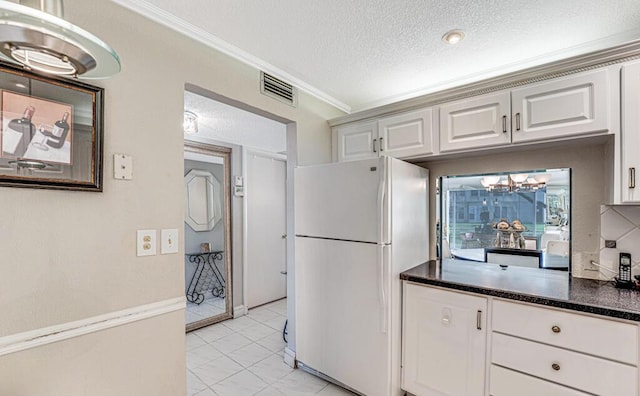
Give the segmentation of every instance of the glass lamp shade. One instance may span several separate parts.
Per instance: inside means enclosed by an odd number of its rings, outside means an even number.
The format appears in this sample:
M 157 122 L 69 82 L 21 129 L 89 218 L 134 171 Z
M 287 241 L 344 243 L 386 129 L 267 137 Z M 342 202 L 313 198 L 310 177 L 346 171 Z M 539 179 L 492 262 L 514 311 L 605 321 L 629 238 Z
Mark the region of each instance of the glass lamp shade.
M 121 70 L 120 60 L 115 51 L 100 39 L 88 32 L 68 22 L 61 18 L 31 7 L 6 1 L 0 1 L 0 59 L 20 64 L 27 68 L 46 73 L 67 76 L 75 76 L 85 79 L 98 79 L 111 77 Z

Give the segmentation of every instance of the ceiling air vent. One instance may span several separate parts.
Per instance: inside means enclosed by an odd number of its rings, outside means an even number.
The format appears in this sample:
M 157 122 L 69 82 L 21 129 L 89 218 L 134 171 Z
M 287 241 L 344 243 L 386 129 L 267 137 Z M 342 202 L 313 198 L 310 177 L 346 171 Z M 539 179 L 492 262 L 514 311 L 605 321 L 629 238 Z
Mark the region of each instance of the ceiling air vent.
M 271 97 L 287 104 L 296 107 L 297 105 L 297 91 L 295 87 L 290 84 L 279 79 L 264 72 L 261 72 L 261 93 Z

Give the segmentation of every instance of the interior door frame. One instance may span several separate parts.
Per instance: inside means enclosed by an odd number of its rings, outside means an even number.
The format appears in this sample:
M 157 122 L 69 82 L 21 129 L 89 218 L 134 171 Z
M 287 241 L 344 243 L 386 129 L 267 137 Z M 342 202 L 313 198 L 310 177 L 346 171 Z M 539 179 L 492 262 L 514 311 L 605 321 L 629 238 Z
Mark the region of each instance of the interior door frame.
M 243 264 L 242 262 L 243 274 L 243 299 L 244 305 L 248 311 L 249 307 L 248 292 L 248 226 L 249 222 L 248 215 L 248 202 L 250 191 L 250 179 L 248 176 L 248 159 L 250 154 L 256 154 L 266 158 L 270 158 L 284 161 L 285 165 L 285 235 L 287 235 L 287 210 L 288 206 L 287 197 L 287 155 L 269 152 L 243 146 L 242 149 L 242 169 L 244 185 L 245 200 L 244 198 L 242 207 L 243 219 L 243 227 L 242 238 L 243 236 L 242 250 Z M 288 250 L 289 249 L 285 248 L 285 261 L 287 269 L 289 264 Z M 288 268 L 286 273 L 284 274 L 287 278 L 286 283 L 288 280 Z M 288 245 L 288 236 L 287 243 Z
M 223 220 L 225 229 L 224 253 L 224 269 L 226 280 L 225 289 L 225 312 L 221 314 L 195 322 L 186 325 L 186 332 L 188 332 L 217 323 L 224 320 L 233 318 L 233 285 L 232 262 L 233 251 L 232 250 L 232 240 L 231 203 L 230 199 L 231 193 L 231 148 L 204 143 L 189 141 L 184 141 L 184 151 L 218 157 L 222 158 L 224 162 L 224 178 L 223 182 L 224 212 Z

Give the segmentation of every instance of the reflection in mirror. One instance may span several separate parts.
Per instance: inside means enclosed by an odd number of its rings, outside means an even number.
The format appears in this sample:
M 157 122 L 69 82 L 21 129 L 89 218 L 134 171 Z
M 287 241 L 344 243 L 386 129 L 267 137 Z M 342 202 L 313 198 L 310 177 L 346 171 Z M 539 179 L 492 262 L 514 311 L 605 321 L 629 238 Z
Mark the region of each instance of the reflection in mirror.
M 440 180 L 438 231 L 440 235 L 440 255 L 444 258 L 451 257 L 466 260 L 540 268 L 568 270 L 570 265 L 570 197 L 571 175 L 570 169 L 548 169 L 542 170 L 496 173 L 492 174 L 448 176 Z
M 211 230 L 222 217 L 221 192 L 221 184 L 215 176 L 206 170 L 195 169 L 191 169 L 184 178 L 185 190 L 185 221 L 191 226 L 194 231 L 206 231 Z
M 231 272 L 230 225 L 230 203 L 228 198 L 230 165 L 229 164 L 230 150 L 222 151 L 222 148 L 202 148 L 186 144 L 184 153 L 185 191 L 185 215 L 184 238 L 185 262 L 185 294 L 187 302 L 185 318 L 187 331 L 194 330 L 231 317 L 232 295 L 230 277 Z

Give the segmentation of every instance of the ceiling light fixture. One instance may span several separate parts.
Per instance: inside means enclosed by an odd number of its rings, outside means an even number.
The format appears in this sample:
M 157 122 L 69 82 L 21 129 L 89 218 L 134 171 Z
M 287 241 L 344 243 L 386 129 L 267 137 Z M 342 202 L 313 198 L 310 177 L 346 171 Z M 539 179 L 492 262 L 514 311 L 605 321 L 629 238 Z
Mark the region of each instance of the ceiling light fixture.
M 57 75 L 78 77 L 86 79 L 97 79 L 110 77 L 118 73 L 121 68 L 119 57 L 113 49 L 94 35 L 64 20 L 62 0 L 19 0 L 19 4 L 7 1 L 0 1 L 0 59 L 23 65 L 26 69 Z
M 458 43 L 464 39 L 465 37 L 465 33 L 461 30 L 459 30 L 455 29 L 457 30 L 452 30 L 446 33 L 442 36 L 442 41 L 448 44 L 449 44 L 453 45 Z
M 551 179 L 551 175 L 547 173 L 543 174 L 537 174 L 532 177 L 524 173 L 519 174 L 513 174 L 507 175 L 506 179 L 500 181 L 500 176 L 486 176 L 481 179 L 480 182 L 485 189 L 490 192 L 530 192 L 545 189 L 549 180 Z
M 184 111 L 184 116 L 183 129 L 185 134 L 194 134 L 198 132 L 198 126 L 197 122 L 198 116 L 194 113 L 190 111 Z

